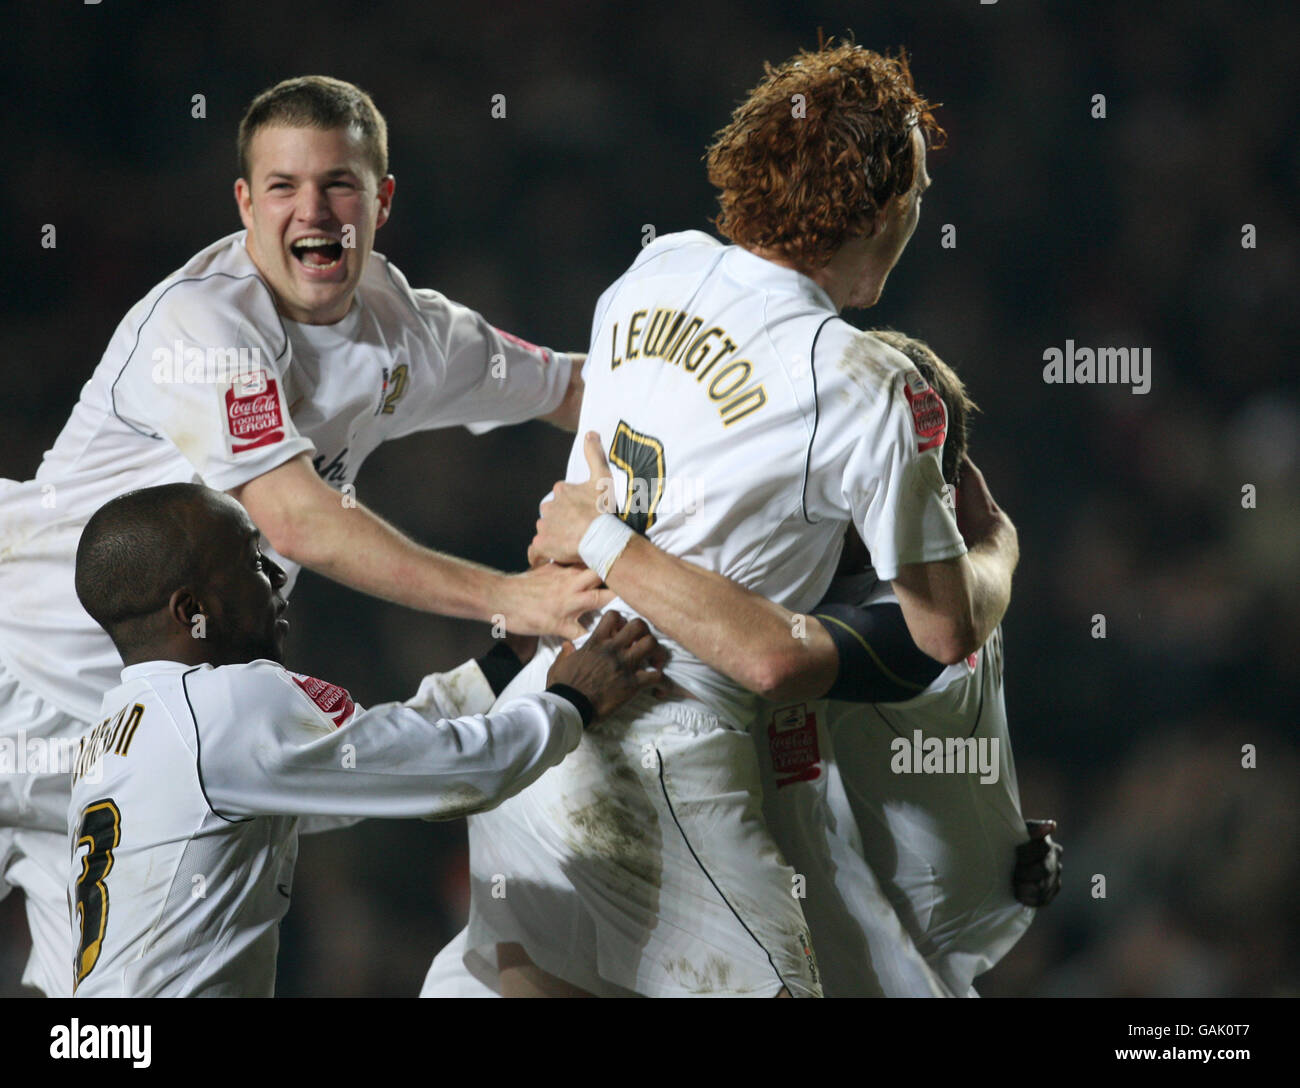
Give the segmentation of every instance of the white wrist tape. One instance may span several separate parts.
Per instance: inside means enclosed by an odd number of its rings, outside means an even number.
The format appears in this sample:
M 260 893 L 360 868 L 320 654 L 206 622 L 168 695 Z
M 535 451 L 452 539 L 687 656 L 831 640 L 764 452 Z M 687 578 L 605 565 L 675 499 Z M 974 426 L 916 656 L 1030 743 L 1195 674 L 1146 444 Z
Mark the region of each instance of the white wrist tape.
M 634 531 L 629 525 L 613 514 L 602 514 L 593 520 L 581 539 L 578 551 L 584 563 L 604 580 L 612 566 L 622 553 Z

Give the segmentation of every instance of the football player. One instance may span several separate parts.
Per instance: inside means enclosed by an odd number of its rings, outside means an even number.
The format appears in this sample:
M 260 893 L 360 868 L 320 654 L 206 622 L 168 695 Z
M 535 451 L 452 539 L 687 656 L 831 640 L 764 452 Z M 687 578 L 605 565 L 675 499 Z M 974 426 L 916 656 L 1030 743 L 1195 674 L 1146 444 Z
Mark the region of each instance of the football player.
M 974 977 L 1000 960 L 1059 886 L 1060 848 L 1050 840 L 1051 825 L 1022 819 L 1006 719 L 1001 627 L 974 654 L 946 665 L 921 652 L 909 634 L 897 594 L 878 575 L 859 537 L 850 529 L 831 590 L 808 618 L 760 598 L 719 576 L 656 549 L 645 537 L 634 537 L 605 574 L 610 587 L 662 631 L 750 689 L 775 702 L 754 720 L 768 824 L 797 873 L 828 996 L 967 995 Z M 959 377 L 921 342 L 887 330 L 872 335 L 902 353 L 943 402 L 943 475 L 955 492 L 958 521 L 971 547 L 1009 524 L 966 454 L 968 415 L 974 407 Z M 597 436 L 586 436 L 592 479 L 583 485 L 558 484 L 553 502 L 544 505 L 534 551 L 550 558 L 573 559 L 612 483 Z M 961 754 L 961 767 L 946 766 L 935 756 L 947 750 Z
M 581 398 L 580 358 L 528 344 L 433 290 L 413 288 L 399 270 L 373 249 L 375 234 L 391 218 L 394 194 L 384 119 L 365 92 L 340 80 L 313 76 L 282 82 L 256 97 L 240 123 L 235 201 L 245 229 L 210 244 L 146 294 L 123 318 L 65 426 L 30 482 L 0 482 L 0 514 L 5 540 L 0 567 L 0 737 L 54 752 L 82 733 L 99 712 L 103 693 L 117 684 L 121 662 L 110 640 L 79 604 L 73 586 L 74 549 L 88 518 L 107 499 L 134 489 L 180 481 L 199 481 L 238 497 L 287 572 L 286 595 L 302 565 L 366 593 L 419 609 L 482 621 L 500 615 L 512 632 L 580 635 L 577 616 L 608 601 L 591 572 L 553 568 L 509 576 L 420 546 L 356 500 L 354 481 L 363 462 L 381 443 L 424 429 L 465 425 L 474 432 L 540 417 L 572 430 Z M 22 980 L 52 997 L 68 994 L 64 826 L 70 780 L 66 766 L 19 760 L 27 772 L 0 777 L 0 897 L 15 887 L 24 891 L 33 949 Z
M 927 655 L 949 665 L 976 651 L 996 627 L 1009 597 L 1008 530 L 999 525 L 968 552 L 945 497 L 941 466 L 942 406 L 904 355 L 841 319 L 842 308 L 873 305 L 915 228 L 927 185 L 926 136 L 938 132 L 927 102 L 914 89 L 906 61 L 845 44 L 799 55 L 767 73 L 709 150 L 710 177 L 721 191 L 720 228 L 732 246 L 695 231 L 663 236 L 648 246 L 597 302 L 580 425 L 598 433 L 616 468 L 615 495 L 622 517 L 597 518 L 573 556 L 603 579 L 635 537 L 800 612 L 820 601 L 832 580 L 844 531 L 853 524 L 867 543 L 880 578 L 895 589 L 909 634 Z M 502 993 L 814 996 L 822 991 L 806 920 L 793 893 L 797 879 L 761 819 L 761 771 L 748 733 L 759 700 L 678 636 L 666 671 L 679 695 L 659 703 L 643 697 L 590 733 L 562 766 L 495 810 L 470 819 L 471 906 L 465 963 L 480 978 L 499 978 Z M 555 643 L 545 643 L 504 695 L 540 686 Z M 568 480 L 587 478 L 583 441 L 570 453 Z M 493 894 L 493 876 L 505 877 L 507 894 Z
M 286 575 L 259 547 L 260 533 L 242 507 L 228 495 L 183 482 L 130 492 L 96 511 L 82 535 L 76 558 L 76 590 L 85 608 L 105 629 L 124 661 L 119 685 L 105 694 L 98 722 L 80 741 L 67 820 L 73 859 L 65 878 L 74 912 L 75 957 L 65 968 L 79 996 L 272 996 L 280 921 L 287 912 L 301 816 L 452 818 L 490 807 L 530 783 L 575 747 L 583 729 L 662 677 L 647 665 L 657 649 L 642 620 L 629 623 L 610 611 L 579 651 L 569 645 L 548 670 L 546 691 L 509 700 L 490 713 L 448 718 L 443 694 L 451 685 L 444 677 L 428 677 L 412 701 L 362 708 L 343 687 L 287 670 L 281 662 Z

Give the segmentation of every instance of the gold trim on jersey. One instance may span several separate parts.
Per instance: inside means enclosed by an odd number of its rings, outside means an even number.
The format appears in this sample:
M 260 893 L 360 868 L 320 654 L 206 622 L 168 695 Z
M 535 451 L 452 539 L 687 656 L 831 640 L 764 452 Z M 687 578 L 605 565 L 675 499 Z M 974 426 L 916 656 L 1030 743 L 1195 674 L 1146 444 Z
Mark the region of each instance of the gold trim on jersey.
M 109 752 L 122 756 L 127 755 L 144 712 L 143 704 L 136 703 L 129 707 L 122 707 L 116 715 L 103 719 L 80 739 L 73 769 L 73 781 L 80 779 L 94 763 Z
M 652 436 L 637 432 L 624 421 L 620 421 L 610 446 L 610 462 L 628 476 L 627 499 L 618 516 L 643 535 L 655 522 L 657 509 L 665 489 L 665 456 L 662 442 Z M 651 465 L 635 463 L 653 460 L 653 475 L 643 475 L 642 471 Z M 638 456 L 639 451 L 646 451 L 647 456 Z M 644 493 L 646 488 L 650 492 L 648 501 Z
M 76 882 L 76 913 L 81 936 L 74 964 L 74 989 L 93 969 L 101 954 L 108 913 L 108 891 L 104 881 L 114 865 L 113 851 L 121 842 L 121 813 L 113 799 L 104 799 L 93 803 L 84 810 L 79 826 L 76 850 L 87 844 L 89 848 L 82 862 L 82 870 Z M 86 942 L 86 925 L 88 913 L 95 936 L 91 942 Z M 92 884 L 85 885 L 93 865 L 98 871 Z M 111 823 L 95 816 L 104 812 L 109 814 Z M 104 843 L 110 833 L 112 842 Z

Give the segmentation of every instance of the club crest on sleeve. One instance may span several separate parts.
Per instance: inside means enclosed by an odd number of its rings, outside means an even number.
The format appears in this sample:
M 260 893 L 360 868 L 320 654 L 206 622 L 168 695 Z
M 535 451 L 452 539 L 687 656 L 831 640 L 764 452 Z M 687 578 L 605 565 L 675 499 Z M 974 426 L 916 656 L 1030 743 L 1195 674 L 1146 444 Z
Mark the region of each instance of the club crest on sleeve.
M 801 781 L 815 781 L 821 776 L 820 757 L 815 714 L 808 713 L 806 704 L 799 704 L 778 709 L 774 711 L 767 730 L 773 770 L 777 788 Z
M 238 373 L 232 381 L 233 389 L 236 397 L 241 399 L 258 395 L 268 391 L 268 378 L 265 370 L 259 366 Z
M 942 445 L 946 436 L 946 410 L 940 397 L 918 372 L 913 371 L 908 374 L 904 387 L 904 392 L 912 412 L 915 430 L 920 440 L 918 450 L 922 452 Z
M 336 727 L 341 727 L 355 710 L 354 702 L 346 689 L 328 682 L 302 674 L 289 673 L 294 682 L 316 705 L 320 710 L 333 720 Z
M 258 371 L 246 380 L 237 380 L 225 393 L 225 404 L 231 452 L 235 454 L 279 442 L 285 437 L 277 380 L 267 378 L 264 371 Z

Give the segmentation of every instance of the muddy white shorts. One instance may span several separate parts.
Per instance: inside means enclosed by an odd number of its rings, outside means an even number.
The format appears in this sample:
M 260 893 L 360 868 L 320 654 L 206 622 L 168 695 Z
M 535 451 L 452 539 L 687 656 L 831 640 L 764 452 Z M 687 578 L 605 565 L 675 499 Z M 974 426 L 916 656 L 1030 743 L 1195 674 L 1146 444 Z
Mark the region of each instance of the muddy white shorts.
M 494 970 L 497 942 L 518 942 L 540 968 L 598 996 L 776 996 L 784 986 L 794 996 L 821 996 L 819 976 L 792 871 L 763 823 L 757 758 L 749 735 L 692 700 L 659 701 L 647 693 L 587 730 L 578 748 L 526 790 L 489 812 L 470 817 L 471 909 L 465 962 L 479 979 Z M 503 701 L 522 690 L 542 690 L 557 648 L 547 642 L 499 699 Z

